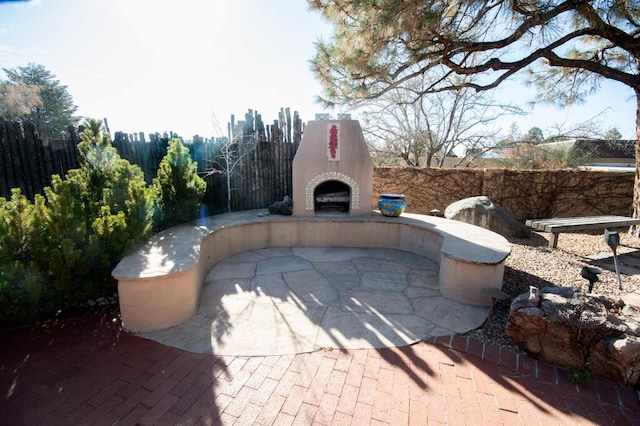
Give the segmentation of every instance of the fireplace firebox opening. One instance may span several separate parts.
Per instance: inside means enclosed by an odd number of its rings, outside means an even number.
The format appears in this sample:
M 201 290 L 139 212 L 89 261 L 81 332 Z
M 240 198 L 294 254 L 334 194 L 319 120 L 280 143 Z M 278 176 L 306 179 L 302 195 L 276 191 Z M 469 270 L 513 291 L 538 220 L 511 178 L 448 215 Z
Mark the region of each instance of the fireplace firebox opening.
M 350 187 L 345 183 L 335 180 L 330 180 L 318 184 L 314 191 L 314 207 L 315 213 L 349 213 L 350 203 L 351 198 Z

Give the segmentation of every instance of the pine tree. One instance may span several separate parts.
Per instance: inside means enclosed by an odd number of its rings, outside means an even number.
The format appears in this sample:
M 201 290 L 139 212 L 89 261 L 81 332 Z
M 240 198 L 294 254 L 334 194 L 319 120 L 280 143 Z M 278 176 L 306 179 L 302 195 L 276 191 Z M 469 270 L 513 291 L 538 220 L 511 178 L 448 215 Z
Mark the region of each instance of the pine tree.
M 188 150 L 179 138 L 173 138 L 170 143 L 167 154 L 160 163 L 157 176 L 154 180 L 154 186 L 158 203 L 158 211 L 157 225 L 161 230 L 177 224 L 190 221 L 198 217 L 200 205 L 206 189 L 206 182 L 197 175 L 197 163 L 192 160 Z
M 74 104 L 73 99 L 66 86 L 59 81 L 54 74 L 41 65 L 30 64 L 12 69 L 3 69 L 7 76 L 7 81 L 2 84 L 18 87 L 27 87 L 37 91 L 38 100 L 30 100 L 25 106 L 26 110 L 17 113 L 8 118 L 19 120 L 27 120 L 34 123 L 42 139 L 47 140 L 51 138 L 63 138 L 67 136 L 69 126 L 75 125 L 81 119 L 74 115 L 78 108 Z
M 86 129 L 80 133 L 81 141 L 78 147 L 81 156 L 79 169 L 70 170 L 64 179 L 54 174 L 51 187 L 45 188 L 45 196 L 36 196 L 36 218 L 33 254 L 34 259 L 52 287 L 52 292 L 59 296 L 55 303 L 77 301 L 91 297 L 113 293 L 116 285 L 110 273 L 124 253 L 147 236 L 152 231 L 153 207 L 153 194 L 146 185 L 142 169 L 121 158 L 111 143 L 109 134 L 102 131 L 100 121 L 90 119 L 85 122 Z

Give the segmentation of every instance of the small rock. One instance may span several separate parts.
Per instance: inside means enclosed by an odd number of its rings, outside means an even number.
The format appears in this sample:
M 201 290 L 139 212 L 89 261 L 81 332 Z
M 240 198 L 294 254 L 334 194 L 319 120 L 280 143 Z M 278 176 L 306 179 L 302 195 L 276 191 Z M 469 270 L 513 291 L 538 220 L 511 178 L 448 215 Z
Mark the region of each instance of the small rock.
M 566 298 L 570 298 L 574 297 L 574 293 L 575 293 L 574 289 L 570 287 L 545 287 L 540 290 L 541 295 L 542 294 L 553 294 L 561 296 Z
M 529 293 L 524 293 L 519 295 L 514 298 L 511 304 L 511 310 L 517 310 L 526 307 L 538 307 L 540 300 L 540 293 L 538 289 L 534 286 L 530 286 Z
M 529 306 L 529 295 L 528 293 L 524 293 L 515 297 L 511 303 L 510 308 L 510 309 L 515 311 L 525 307 Z
M 637 306 L 631 305 L 626 305 L 622 308 L 622 312 L 624 315 L 631 316 L 635 316 L 640 318 L 640 310 Z
M 636 316 L 635 317 L 629 316 L 625 316 L 624 323 L 625 327 L 629 330 L 629 332 L 634 334 L 640 336 L 640 317 Z
M 568 303 L 571 298 L 571 297 L 567 298 L 558 294 L 550 293 L 542 293 L 541 297 L 544 301 L 545 300 L 551 301 L 556 304 L 564 304 Z
M 271 204 L 268 209 L 271 214 L 292 215 L 293 202 L 289 196 L 285 196 L 282 201 L 277 201 Z
M 540 292 L 538 288 L 534 286 L 530 286 L 529 290 L 528 305 L 531 306 L 538 306 L 540 302 Z

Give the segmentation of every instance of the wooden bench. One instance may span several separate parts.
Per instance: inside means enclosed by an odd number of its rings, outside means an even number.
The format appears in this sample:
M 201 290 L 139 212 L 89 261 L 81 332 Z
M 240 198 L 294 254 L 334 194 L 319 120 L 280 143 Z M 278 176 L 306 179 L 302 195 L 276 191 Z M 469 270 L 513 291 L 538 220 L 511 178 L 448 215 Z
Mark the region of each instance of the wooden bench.
M 584 230 L 627 227 L 640 224 L 640 219 L 622 216 L 610 215 L 608 216 L 563 217 L 542 219 L 530 219 L 525 221 L 527 226 L 539 231 L 551 233 L 551 238 L 549 241 L 549 248 L 557 248 L 558 235 L 562 232 L 572 232 Z

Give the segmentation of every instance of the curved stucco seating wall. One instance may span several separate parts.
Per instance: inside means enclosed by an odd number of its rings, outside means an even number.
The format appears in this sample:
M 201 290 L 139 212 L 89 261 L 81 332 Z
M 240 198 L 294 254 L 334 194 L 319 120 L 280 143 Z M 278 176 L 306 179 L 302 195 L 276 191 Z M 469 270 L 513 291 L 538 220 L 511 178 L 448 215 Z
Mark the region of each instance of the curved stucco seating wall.
M 455 301 L 480 306 L 488 306 L 491 302 L 490 289 L 502 287 L 505 258 L 510 254 L 510 244 L 502 236 L 480 227 L 436 217 L 410 214 L 405 214 L 397 218 L 388 218 L 375 213 L 371 216 L 302 217 L 288 216 L 262 216 L 263 211 L 248 211 L 208 217 L 188 225 L 183 225 L 161 232 L 122 260 L 112 272 L 117 280 L 122 321 L 126 329 L 133 331 L 151 331 L 174 326 L 190 318 L 196 311 L 201 284 L 206 271 L 221 260 L 231 255 L 260 248 L 306 246 L 328 246 L 396 248 L 424 256 L 440 264 L 439 284 L 442 295 Z

